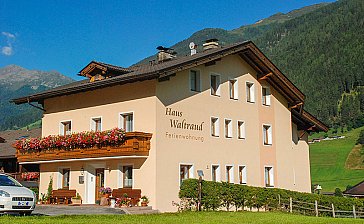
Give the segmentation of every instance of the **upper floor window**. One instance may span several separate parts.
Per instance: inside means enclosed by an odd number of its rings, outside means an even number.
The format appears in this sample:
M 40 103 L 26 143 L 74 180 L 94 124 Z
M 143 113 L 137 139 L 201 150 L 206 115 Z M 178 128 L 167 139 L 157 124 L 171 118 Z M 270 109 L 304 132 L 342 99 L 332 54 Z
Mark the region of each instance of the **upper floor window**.
M 101 117 L 97 117 L 99 118 L 92 118 L 91 121 L 91 130 L 94 131 L 102 131 L 102 126 L 101 128 L 102 124 Z
M 228 138 L 232 138 L 232 120 L 228 119 L 225 119 L 225 137 Z
M 254 83 L 250 82 L 246 82 L 246 92 L 247 102 L 255 102 L 255 92 Z
M 274 176 L 273 167 L 265 167 L 265 183 L 266 187 L 274 187 Z
M 211 95 L 220 96 L 220 75 L 216 75 L 214 74 L 210 76 L 210 83 Z
M 73 132 L 72 131 L 71 121 L 63 121 L 62 123 L 61 121 L 60 128 L 60 135 L 66 136 L 64 135 L 69 135 Z
M 199 92 L 201 91 L 200 80 L 200 72 L 195 70 L 191 70 L 190 73 L 190 89 L 191 91 L 195 91 Z
M 180 167 L 180 184 L 182 184 L 183 180 L 191 178 L 193 178 L 193 174 L 192 165 L 187 165 L 181 164 Z
M 269 87 L 262 87 L 262 104 L 267 106 L 271 105 L 270 96 L 270 91 Z
M 263 125 L 263 141 L 264 145 L 272 145 L 272 129 L 271 125 Z
M 219 136 L 219 119 L 215 117 L 211 117 L 211 135 L 217 137 Z
M 120 114 L 120 128 L 124 129 L 127 132 L 133 132 L 134 130 L 134 122 L 133 113 L 131 112 L 129 113 L 124 113 Z
M 246 166 L 239 166 L 239 183 L 242 184 L 246 184 L 247 182 L 247 177 Z
M 243 121 L 239 121 L 238 120 L 237 125 L 238 139 L 245 139 L 245 122 Z
M 230 99 L 238 99 L 238 81 L 235 79 L 230 79 L 229 82 L 229 89 Z

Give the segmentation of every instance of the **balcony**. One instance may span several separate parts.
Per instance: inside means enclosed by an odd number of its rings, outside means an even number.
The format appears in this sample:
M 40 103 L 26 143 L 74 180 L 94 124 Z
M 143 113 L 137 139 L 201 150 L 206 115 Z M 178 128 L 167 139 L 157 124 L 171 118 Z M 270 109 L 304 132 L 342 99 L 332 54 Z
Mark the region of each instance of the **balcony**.
M 16 156 L 19 163 L 33 163 L 49 161 L 53 161 L 55 160 L 60 161 L 64 160 L 85 159 L 112 157 L 129 156 L 148 156 L 150 148 L 150 140 L 153 135 L 149 133 L 137 132 L 128 132 L 123 135 L 123 140 L 117 143 L 112 144 L 108 145 L 105 143 L 102 145 L 95 145 L 91 147 L 80 147 L 66 148 L 62 146 L 58 147 L 46 148 L 34 147 L 36 148 L 22 148 L 17 145 L 13 146 L 16 148 Z M 37 145 L 43 145 L 41 143 Z M 71 138 L 71 136 L 67 138 Z

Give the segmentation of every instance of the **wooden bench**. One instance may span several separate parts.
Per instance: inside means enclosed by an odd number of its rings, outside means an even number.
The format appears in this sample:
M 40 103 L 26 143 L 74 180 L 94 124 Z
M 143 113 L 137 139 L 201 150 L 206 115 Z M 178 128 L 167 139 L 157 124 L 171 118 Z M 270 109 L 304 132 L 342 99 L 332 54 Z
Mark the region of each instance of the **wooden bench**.
M 129 199 L 130 197 L 131 199 L 131 206 L 136 206 L 140 200 L 141 196 L 141 190 L 139 189 L 124 188 L 120 188 L 118 189 L 113 189 L 112 192 L 112 197 L 119 198 L 125 198 L 125 193 Z
M 72 197 L 76 197 L 76 190 L 60 189 L 56 190 L 52 190 L 52 193 L 49 199 L 49 203 L 52 204 L 69 204 L 71 203 L 71 199 Z

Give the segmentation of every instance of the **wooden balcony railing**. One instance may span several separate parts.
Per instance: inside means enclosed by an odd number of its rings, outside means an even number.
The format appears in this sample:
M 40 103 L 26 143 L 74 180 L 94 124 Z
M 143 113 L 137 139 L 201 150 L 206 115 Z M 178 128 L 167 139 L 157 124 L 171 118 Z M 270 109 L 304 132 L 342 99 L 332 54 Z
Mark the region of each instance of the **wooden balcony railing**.
M 30 151 L 26 152 L 17 150 L 16 155 L 19 163 L 28 162 L 46 161 L 55 160 L 82 159 L 87 158 L 109 157 L 120 156 L 148 156 L 150 148 L 150 140 L 153 135 L 149 133 L 137 132 L 127 132 L 125 135 L 125 142 L 121 145 L 115 147 L 113 146 L 87 148 L 65 149 L 54 149 L 39 151 Z

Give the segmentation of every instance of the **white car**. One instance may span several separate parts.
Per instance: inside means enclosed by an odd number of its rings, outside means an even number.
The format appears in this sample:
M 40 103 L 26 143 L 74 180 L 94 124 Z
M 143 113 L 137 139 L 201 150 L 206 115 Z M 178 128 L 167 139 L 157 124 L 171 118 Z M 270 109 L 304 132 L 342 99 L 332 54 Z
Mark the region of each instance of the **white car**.
M 21 185 L 18 181 L 11 177 L 5 174 L 0 174 L 0 213 L 18 213 L 21 215 L 30 215 L 35 208 L 36 200 L 36 196 L 34 192 L 27 188 Z

